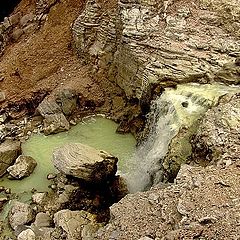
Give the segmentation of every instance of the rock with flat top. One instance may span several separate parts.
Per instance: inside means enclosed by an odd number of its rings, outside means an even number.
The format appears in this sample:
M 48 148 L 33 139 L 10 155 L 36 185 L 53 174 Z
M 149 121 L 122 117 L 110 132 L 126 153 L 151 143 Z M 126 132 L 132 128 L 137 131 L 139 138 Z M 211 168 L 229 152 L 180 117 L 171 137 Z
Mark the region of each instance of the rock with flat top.
M 14 178 L 17 179 L 22 179 L 22 178 L 30 176 L 30 175 L 33 171 L 37 165 L 37 161 L 30 156 L 24 156 L 22 155 L 18 157 L 15 162 L 14 165 L 7 168 L 8 173 Z
M 7 169 L 14 161 L 17 158 L 21 151 L 20 142 L 17 142 L 8 140 L 0 144 L 0 177 L 4 175 L 5 174 Z
M 116 172 L 117 168 L 117 158 L 103 151 L 100 151 L 86 145 L 78 143 L 73 144 L 67 144 L 61 147 L 54 150 L 53 155 L 53 163 L 56 168 L 61 172 L 67 175 L 70 175 L 84 180 L 90 182 L 97 182 L 106 180 L 110 177 L 114 176 Z

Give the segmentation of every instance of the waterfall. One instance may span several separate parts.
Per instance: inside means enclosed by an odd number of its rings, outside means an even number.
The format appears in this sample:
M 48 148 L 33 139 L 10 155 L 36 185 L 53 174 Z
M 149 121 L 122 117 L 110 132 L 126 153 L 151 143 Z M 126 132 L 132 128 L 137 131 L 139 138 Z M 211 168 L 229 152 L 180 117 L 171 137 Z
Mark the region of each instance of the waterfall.
M 157 99 L 152 102 L 151 106 L 151 110 L 148 116 L 148 121 L 147 125 L 149 129 L 148 137 L 137 149 L 135 154 L 128 163 L 127 170 L 124 176 L 127 182 L 128 186 L 130 192 L 142 191 L 150 188 L 151 186 L 160 182 L 162 178 L 161 164 L 168 151 L 172 138 L 176 136 L 179 130 L 183 126 L 187 128 L 193 124 L 198 119 L 211 107 L 216 104 L 217 104 L 219 97 L 227 93 L 239 91 L 239 87 L 231 87 L 219 84 L 210 85 L 210 84 L 201 85 L 197 84 L 186 84 L 177 86 L 177 89 L 165 89 L 165 92 Z

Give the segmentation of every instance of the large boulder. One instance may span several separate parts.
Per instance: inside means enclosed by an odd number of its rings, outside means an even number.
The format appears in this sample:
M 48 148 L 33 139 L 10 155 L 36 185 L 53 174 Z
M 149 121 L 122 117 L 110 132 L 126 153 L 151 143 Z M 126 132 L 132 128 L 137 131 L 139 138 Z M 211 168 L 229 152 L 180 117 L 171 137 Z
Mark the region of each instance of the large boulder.
M 47 97 L 40 103 L 37 109 L 37 113 L 38 111 L 43 118 L 44 116 L 44 132 L 47 136 L 48 135 L 52 133 L 56 133 L 64 131 L 69 130 L 70 126 L 70 125 L 63 113 L 61 108 L 52 97 Z
M 45 118 L 47 116 L 52 114 L 56 114 L 61 113 L 61 109 L 60 107 L 53 98 L 47 97 L 49 98 L 46 98 L 41 102 L 37 108 L 37 110 L 41 115 L 41 116 Z
M 56 168 L 61 172 L 67 175 L 71 175 L 89 182 L 97 182 L 105 180 L 115 175 L 117 168 L 117 163 L 118 159 L 115 157 L 103 151 L 100 151 L 86 145 L 78 143 L 73 144 L 67 144 L 61 147 L 54 150 L 53 155 L 53 163 Z
M 1 144 L 0 145 L 0 177 L 5 174 L 7 169 L 14 161 L 17 158 L 21 151 L 20 142 L 10 141 L 7 140 Z
M 11 226 L 14 230 L 17 229 L 18 226 L 24 225 L 29 223 L 33 220 L 34 216 L 31 206 L 25 203 L 17 202 L 15 202 L 10 211 L 9 216 L 9 222 Z
M 96 222 L 96 216 L 84 211 L 79 211 L 61 210 L 54 215 L 54 222 L 56 227 L 60 227 L 66 232 L 67 236 L 67 240 L 80 240 L 78 239 L 88 240 L 93 239 L 94 234 L 98 229 L 101 225 Z
M 33 171 L 37 165 L 36 159 L 35 161 L 31 156 L 24 156 L 22 155 L 18 157 L 15 162 L 14 165 L 7 168 L 8 173 L 14 178 L 17 179 L 21 179 L 25 177 L 30 176 L 30 175 Z
M 63 89 L 63 90 L 59 92 L 56 96 L 56 101 L 61 107 L 62 111 L 65 115 L 69 115 L 73 112 L 77 105 L 77 96 L 75 91 L 70 89 Z
M 216 162 L 225 164 L 229 165 L 231 162 L 239 160 L 240 152 L 240 144 L 239 140 L 240 128 L 240 93 L 234 95 L 228 94 L 222 98 L 217 106 L 209 110 L 201 122 L 196 135 L 192 142 L 193 148 L 193 159 L 197 162 L 203 164 L 216 163 Z
M 60 114 L 55 114 L 47 115 L 44 120 L 44 131 L 45 135 L 48 135 L 52 133 L 58 133 L 64 131 L 66 131 L 70 129 L 70 125 L 63 113 L 58 113 Z

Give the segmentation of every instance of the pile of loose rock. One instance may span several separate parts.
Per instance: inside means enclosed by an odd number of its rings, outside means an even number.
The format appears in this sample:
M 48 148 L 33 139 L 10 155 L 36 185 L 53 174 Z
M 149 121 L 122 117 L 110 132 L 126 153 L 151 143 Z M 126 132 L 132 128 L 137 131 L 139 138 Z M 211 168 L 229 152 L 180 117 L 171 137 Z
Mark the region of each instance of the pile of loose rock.
M 124 196 L 127 192 L 126 187 L 120 177 L 116 176 L 117 166 L 117 158 L 107 153 L 82 144 L 68 144 L 54 150 L 53 157 L 53 164 L 59 170 L 59 174 L 49 174 L 48 179 L 53 183 L 50 185 L 51 191 L 47 192 L 35 192 L 32 197 L 32 200 L 30 204 L 14 200 L 14 196 L 7 192 L 3 187 L 1 191 L 5 191 L 4 196 L 0 199 L 1 207 L 11 199 L 12 206 L 9 213 L 9 223 L 18 239 L 92 239 L 93 234 L 103 225 L 98 222 L 108 221 L 109 215 L 109 206 Z M 30 175 L 36 166 L 36 161 L 31 157 L 21 155 L 21 147 L 19 142 L 7 140 L 0 145 L 0 161 L 1 176 L 8 173 L 11 179 L 21 179 Z

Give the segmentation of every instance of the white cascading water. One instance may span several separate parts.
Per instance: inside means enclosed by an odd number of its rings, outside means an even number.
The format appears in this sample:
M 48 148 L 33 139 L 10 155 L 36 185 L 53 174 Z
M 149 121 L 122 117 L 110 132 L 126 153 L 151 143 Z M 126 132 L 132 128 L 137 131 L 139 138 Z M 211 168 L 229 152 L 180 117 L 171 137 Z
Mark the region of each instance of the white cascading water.
M 169 143 L 170 145 L 172 139 L 178 132 L 181 127 L 189 127 L 206 112 L 209 108 L 217 103 L 220 96 L 230 92 L 240 92 L 239 87 L 231 87 L 219 84 L 210 85 L 210 84 L 201 85 L 197 84 L 185 84 L 177 86 L 177 89 L 166 89 L 164 93 L 156 100 L 152 102 L 151 111 L 148 117 L 149 134 L 147 139 L 138 147 L 136 152 L 132 158 L 127 164 L 126 171 L 127 172 L 124 176 L 127 182 L 130 193 L 131 192 L 143 191 L 160 182 L 162 174 L 161 169 L 161 163 L 168 151 Z

